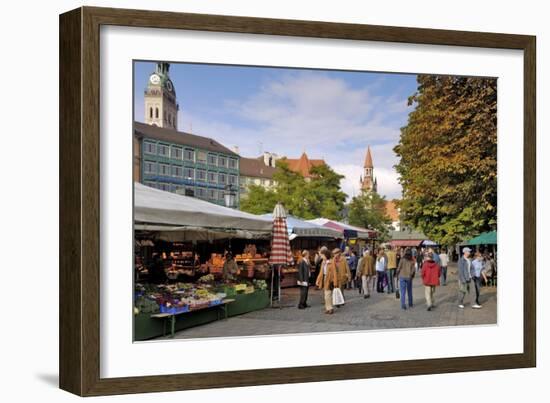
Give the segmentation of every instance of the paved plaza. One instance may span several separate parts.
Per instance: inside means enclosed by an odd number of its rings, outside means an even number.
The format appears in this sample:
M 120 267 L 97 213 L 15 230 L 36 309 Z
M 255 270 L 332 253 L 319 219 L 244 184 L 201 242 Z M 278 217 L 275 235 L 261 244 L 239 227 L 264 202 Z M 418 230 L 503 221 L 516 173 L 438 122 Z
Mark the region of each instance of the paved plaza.
M 309 308 L 302 310 L 297 309 L 299 291 L 297 288 L 283 289 L 282 308 L 268 308 L 177 332 L 175 338 L 181 339 L 211 337 L 222 337 L 339 331 L 403 328 L 497 324 L 497 287 L 482 287 L 480 299 L 483 308 L 478 310 L 471 308 L 468 303 L 464 309 L 459 309 L 457 305 L 457 286 L 456 265 L 450 265 L 447 286 L 437 287 L 435 295 L 435 308 L 431 311 L 426 310 L 422 280 L 417 276 L 413 281 L 413 299 L 414 307 L 405 311 L 400 309 L 400 303 L 394 294 L 381 294 L 374 292 L 368 300 L 356 290 L 345 290 L 346 305 L 336 309 L 333 315 L 325 315 L 321 291 L 311 287 L 308 300 Z

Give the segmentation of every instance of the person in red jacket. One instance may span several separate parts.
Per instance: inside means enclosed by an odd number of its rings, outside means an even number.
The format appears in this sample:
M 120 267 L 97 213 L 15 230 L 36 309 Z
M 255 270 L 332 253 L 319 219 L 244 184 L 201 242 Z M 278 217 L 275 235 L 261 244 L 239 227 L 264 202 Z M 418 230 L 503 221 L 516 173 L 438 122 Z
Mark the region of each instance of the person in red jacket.
M 434 300 L 435 288 L 440 285 L 440 276 L 441 270 L 439 265 L 434 261 L 432 252 L 428 252 L 425 257 L 422 267 L 421 276 L 422 274 L 423 283 L 425 287 L 425 295 L 427 307 L 427 310 L 430 311 L 435 307 Z

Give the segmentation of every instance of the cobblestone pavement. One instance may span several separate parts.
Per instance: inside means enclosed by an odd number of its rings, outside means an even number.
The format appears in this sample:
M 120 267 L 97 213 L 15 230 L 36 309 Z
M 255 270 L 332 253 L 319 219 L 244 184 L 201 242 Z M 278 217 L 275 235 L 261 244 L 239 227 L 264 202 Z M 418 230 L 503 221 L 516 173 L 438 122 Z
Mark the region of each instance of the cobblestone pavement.
M 369 299 L 365 299 L 356 290 L 345 290 L 346 303 L 343 307 L 336 309 L 333 315 L 325 315 L 321 291 L 311 287 L 309 293 L 308 304 L 312 307 L 302 310 L 297 309 L 298 288 L 283 289 L 282 308 L 268 308 L 177 332 L 175 338 L 186 338 L 221 337 L 340 331 L 447 326 L 464 325 L 497 324 L 497 294 L 496 287 L 483 287 L 481 291 L 480 302 L 484 308 L 478 310 L 472 309 L 467 302 L 465 309 L 459 309 L 457 303 L 457 285 L 456 266 L 450 266 L 447 286 L 437 287 L 435 294 L 435 308 L 431 311 L 426 310 L 423 285 L 419 277 L 413 279 L 413 308 L 405 311 L 401 310 L 399 301 L 394 294 L 381 294 L 374 292 Z

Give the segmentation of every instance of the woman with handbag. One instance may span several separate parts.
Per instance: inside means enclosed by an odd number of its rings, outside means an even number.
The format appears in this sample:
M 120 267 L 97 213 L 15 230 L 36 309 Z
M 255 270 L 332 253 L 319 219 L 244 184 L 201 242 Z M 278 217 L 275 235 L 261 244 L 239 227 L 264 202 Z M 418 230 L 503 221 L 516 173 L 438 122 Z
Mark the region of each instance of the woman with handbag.
M 337 280 L 334 285 L 333 298 L 333 305 L 339 307 L 345 304 L 344 298 L 343 287 L 350 281 L 351 277 L 351 272 L 348 264 L 346 259 L 342 255 L 340 248 L 335 248 L 332 252 L 333 257 L 331 261 L 332 270 L 336 273 Z
M 316 280 L 316 286 L 323 291 L 325 310 L 325 314 L 333 314 L 334 310 L 333 309 L 332 301 L 333 297 L 332 293 L 334 288 L 338 281 L 334 267 L 331 263 L 331 254 L 327 249 L 321 250 L 321 265 L 319 273 Z

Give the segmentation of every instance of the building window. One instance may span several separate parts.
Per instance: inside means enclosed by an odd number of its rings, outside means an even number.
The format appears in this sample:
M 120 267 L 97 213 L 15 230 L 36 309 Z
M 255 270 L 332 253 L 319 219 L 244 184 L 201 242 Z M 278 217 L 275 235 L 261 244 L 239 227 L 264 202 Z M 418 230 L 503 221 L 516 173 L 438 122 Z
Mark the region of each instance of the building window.
M 195 170 L 192 168 L 185 168 L 184 171 L 184 179 L 193 180 L 195 179 Z
M 180 178 L 182 177 L 183 169 L 181 166 L 172 165 L 171 168 L 171 173 L 173 177 L 177 177 Z
M 158 182 L 158 188 L 161 190 L 166 191 L 170 191 L 171 187 L 169 183 Z
M 156 182 L 152 181 L 145 181 L 144 184 L 149 187 L 153 188 L 157 188 L 158 187 Z
M 213 172 L 208 172 L 208 182 L 213 183 L 217 183 L 217 173 Z
M 158 118 L 159 118 L 159 110 L 157 106 L 155 109 L 155 117 Z
M 172 146 L 171 149 L 171 158 L 173 159 L 182 160 L 182 158 L 183 152 L 181 147 Z
M 143 144 L 144 149 L 144 153 L 156 155 L 156 144 L 154 143 L 145 141 Z
M 171 186 L 171 192 L 179 194 L 183 191 L 183 187 L 181 185 L 173 184 Z
M 169 155 L 169 147 L 168 145 L 160 144 L 158 146 L 158 154 L 159 156 L 168 157 Z
M 196 179 L 197 181 L 201 181 L 205 182 L 206 180 L 206 171 L 202 170 L 196 170 Z
M 193 196 L 195 196 L 195 192 L 194 188 L 189 187 L 185 187 L 185 196 L 195 197 Z
M 164 176 L 169 176 L 170 174 L 170 166 L 166 164 L 159 164 L 159 175 Z
M 211 165 L 216 166 L 217 164 L 217 156 L 214 154 L 208 154 L 208 164 Z
M 195 151 L 192 149 L 188 149 L 186 148 L 184 152 L 184 159 L 187 161 L 193 161 L 194 163 L 195 157 Z
M 233 175 L 229 175 L 229 184 L 232 185 L 236 185 L 237 183 L 237 176 Z
M 206 196 L 206 190 L 205 188 L 197 187 L 195 191 L 195 193 L 196 197 L 203 198 L 207 197 Z
M 144 164 L 144 173 L 147 174 L 156 174 L 157 172 L 157 163 L 155 162 L 145 161 Z
M 222 184 L 226 184 L 227 180 L 227 178 L 226 174 L 222 173 L 219 173 L 218 176 L 218 183 Z
M 205 152 L 199 151 L 198 151 L 196 155 L 196 160 L 199 164 L 200 163 L 206 164 L 207 160 L 207 155 Z
M 153 118 L 153 109 L 151 106 L 149 109 L 149 117 L 152 118 Z
M 212 200 L 217 200 L 218 196 L 218 194 L 217 190 L 213 189 L 209 189 L 208 192 L 208 198 Z
M 222 156 L 219 156 L 218 159 L 218 166 L 223 167 L 227 167 L 227 158 Z
M 229 168 L 234 169 L 238 169 L 238 163 L 237 159 L 231 158 L 229 160 Z

